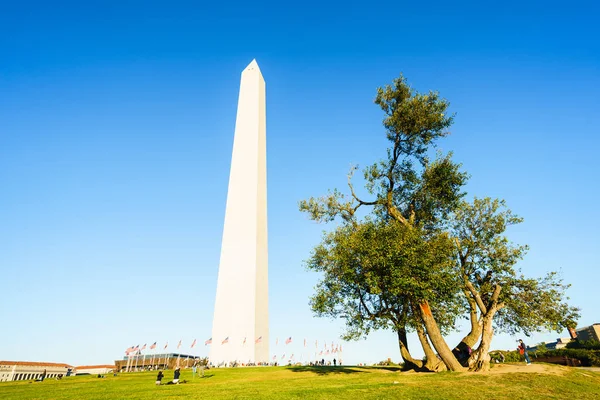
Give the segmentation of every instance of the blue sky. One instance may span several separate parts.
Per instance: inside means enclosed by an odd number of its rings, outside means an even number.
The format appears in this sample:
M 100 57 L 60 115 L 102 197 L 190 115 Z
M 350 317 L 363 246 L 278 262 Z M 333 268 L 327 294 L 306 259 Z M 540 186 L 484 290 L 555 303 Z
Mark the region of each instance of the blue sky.
M 509 232 L 512 241 L 530 244 L 531 250 L 520 266 L 527 275 L 538 276 L 556 269 L 573 285 L 569 292 L 573 304 L 582 307 L 581 326 L 600 322 L 597 292 L 600 213 L 597 208 L 598 182 L 600 47 L 596 30 L 598 6 L 590 3 L 506 2 L 490 5 L 477 2 L 406 4 L 399 2 L 280 3 L 256 2 L 199 4 L 176 2 L 105 2 L 98 6 L 83 2 L 14 2 L 0 5 L 0 291 L 2 295 L 0 359 L 50 361 L 84 364 L 112 362 L 130 345 L 157 342 L 173 349 L 180 338 L 187 349 L 194 338 L 203 343 L 210 335 L 240 72 L 255 57 L 267 82 L 267 109 L 271 354 L 302 353 L 302 339 L 339 342 L 341 323 L 312 317 L 307 301 L 319 276 L 304 270 L 303 263 L 327 226 L 316 225 L 297 210 L 297 201 L 344 185 L 350 164 L 367 165 L 383 156 L 386 143 L 379 109 L 372 103 L 377 88 L 403 73 L 418 91 L 439 90 L 457 116 L 451 136 L 440 143 L 441 150 L 450 151 L 471 175 L 469 195 L 500 197 L 526 221 Z M 393 332 L 377 332 L 364 341 L 344 343 L 344 362 L 352 363 L 401 359 Z M 499 335 L 492 348 L 513 348 L 516 337 Z M 557 333 L 544 333 L 527 340 L 531 343 L 556 339 Z M 208 351 L 202 344 L 193 352 L 201 356 Z M 280 343 L 290 335 L 295 341 L 286 347 Z

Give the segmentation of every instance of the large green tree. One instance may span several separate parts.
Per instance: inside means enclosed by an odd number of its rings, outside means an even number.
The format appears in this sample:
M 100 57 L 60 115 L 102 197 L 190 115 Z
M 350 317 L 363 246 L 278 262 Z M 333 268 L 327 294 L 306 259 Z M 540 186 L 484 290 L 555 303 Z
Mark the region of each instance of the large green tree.
M 442 335 L 455 327 L 457 318 L 467 316 L 471 321 L 471 330 L 457 347 L 471 347 L 480 342 L 470 361 L 473 371 L 488 368 L 487 353 L 493 332 L 494 316 L 500 329 L 527 332 L 540 327 L 560 327 L 576 318 L 576 311 L 563 302 L 564 285 L 552 275 L 544 280 L 530 280 L 517 276 L 514 265 L 527 249 L 510 245 L 502 235 L 508 225 L 519 222 L 510 212 L 498 214 L 499 204 L 476 200 L 471 206 L 462 200 L 467 176 L 448 154 L 439 154 L 432 159 L 431 154 L 437 140 L 447 135 L 454 118 L 446 113 L 449 105 L 437 92 L 421 94 L 412 90 L 402 76 L 389 85 L 379 89 L 375 101 L 385 113 L 383 123 L 389 143 L 385 158 L 363 170 L 367 199 L 358 195 L 351 180 L 357 168 L 352 169 L 348 176 L 348 194 L 335 190 L 327 196 L 300 201 L 300 208 L 316 221 L 329 222 L 339 218 L 338 228 L 326 234 L 308 261 L 308 268 L 324 273 L 310 304 L 317 314 L 345 318 L 347 326 L 346 338 L 365 335 L 372 329 L 391 328 L 397 332 L 401 355 L 409 368 L 439 370 L 438 354 L 446 368 L 456 371 L 465 369 L 466 364 L 459 361 Z M 545 311 L 531 317 L 523 303 L 527 290 L 537 290 L 538 298 L 544 298 Z M 411 330 L 416 332 L 426 357 L 426 362 L 414 359 L 409 352 L 406 336 Z M 359 219 L 357 211 L 366 206 L 368 217 Z

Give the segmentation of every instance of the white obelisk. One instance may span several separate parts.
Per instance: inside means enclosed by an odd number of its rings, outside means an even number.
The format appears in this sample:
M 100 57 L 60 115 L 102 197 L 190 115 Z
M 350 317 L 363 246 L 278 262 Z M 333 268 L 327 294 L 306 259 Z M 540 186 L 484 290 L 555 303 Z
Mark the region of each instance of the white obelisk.
M 266 176 L 266 123 L 265 82 L 257 63 L 254 59 L 242 72 L 237 113 L 222 244 L 212 331 L 212 342 L 209 354 L 210 361 L 215 365 L 237 361 L 238 363 L 259 362 L 268 362 L 269 352 L 268 301 L 267 197 Z

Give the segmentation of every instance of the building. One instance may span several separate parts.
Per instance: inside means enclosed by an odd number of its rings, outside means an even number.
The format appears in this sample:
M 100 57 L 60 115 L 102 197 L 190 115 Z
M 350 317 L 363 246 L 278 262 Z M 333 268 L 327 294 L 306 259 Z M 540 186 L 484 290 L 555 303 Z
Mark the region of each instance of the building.
M 600 342 L 600 323 L 595 323 L 595 324 L 585 327 L 576 330 L 577 339 L 581 341 L 595 341 Z
M 53 378 L 71 375 L 74 368 L 70 365 L 62 363 L 36 362 L 23 361 L 0 361 L 0 382 L 5 381 L 33 380 L 40 379 L 44 371 L 46 371 L 46 378 Z
M 254 59 L 242 72 L 239 95 L 222 242 L 212 330 L 212 343 L 209 354 L 210 361 L 216 365 L 238 362 L 243 363 L 261 363 L 269 361 L 268 290 L 267 198 L 266 131 L 266 95 L 265 82 L 257 63 Z
M 572 341 L 573 340 L 569 337 L 567 338 L 558 338 L 556 342 L 548 343 L 546 343 L 546 348 L 552 350 L 556 350 L 561 349 L 566 347 L 568 343 Z
M 116 369 L 115 365 L 89 365 L 87 366 L 79 366 L 75 367 L 75 375 L 91 375 L 104 374 L 113 373 Z
M 176 367 L 184 368 L 192 366 L 196 357 L 192 355 L 176 353 L 164 353 L 162 354 L 144 355 L 130 356 L 132 357 L 125 356 L 123 359 L 115 361 L 115 372 L 132 372 L 153 369 L 173 369 Z

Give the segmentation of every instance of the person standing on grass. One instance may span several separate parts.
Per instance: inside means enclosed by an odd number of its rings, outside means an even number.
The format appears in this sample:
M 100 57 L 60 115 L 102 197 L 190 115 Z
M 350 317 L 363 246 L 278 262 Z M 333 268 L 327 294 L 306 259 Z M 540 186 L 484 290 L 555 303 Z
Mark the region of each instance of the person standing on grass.
M 521 338 L 520 340 L 519 338 L 519 344 L 518 349 L 520 354 L 524 356 L 527 366 L 528 365 L 532 364 L 531 363 L 529 356 L 528 357 L 527 347 Z

